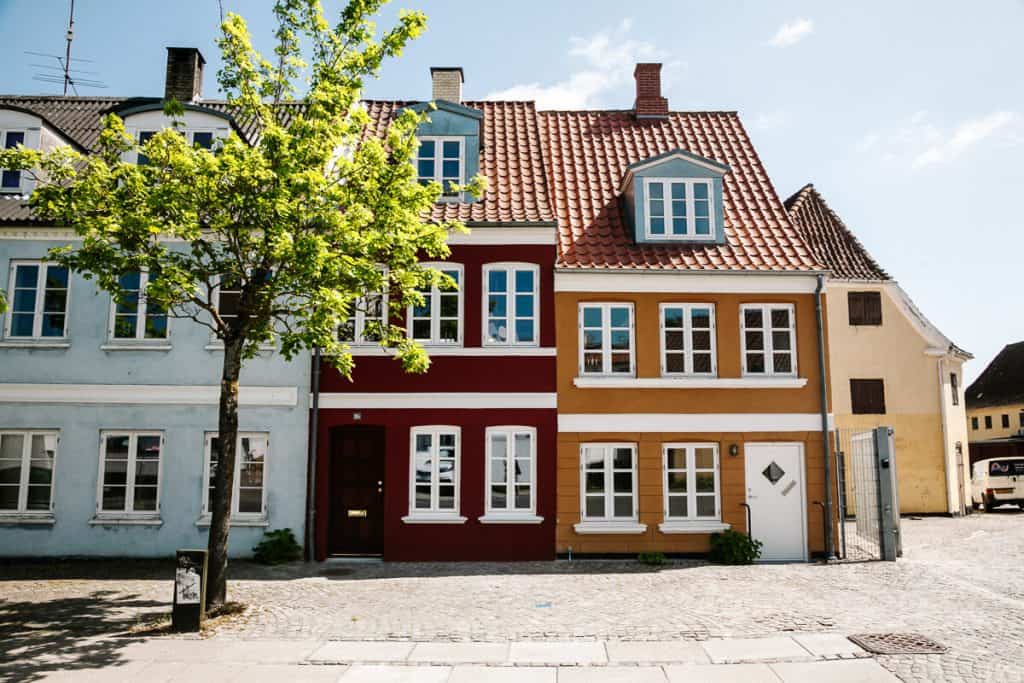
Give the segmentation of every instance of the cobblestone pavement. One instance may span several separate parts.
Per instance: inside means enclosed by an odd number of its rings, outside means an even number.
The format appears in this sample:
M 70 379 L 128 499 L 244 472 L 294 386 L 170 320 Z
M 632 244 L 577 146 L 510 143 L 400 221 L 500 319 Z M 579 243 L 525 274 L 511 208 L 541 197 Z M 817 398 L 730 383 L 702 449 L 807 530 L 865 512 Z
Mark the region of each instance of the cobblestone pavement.
M 905 681 L 1024 681 L 1024 514 L 1008 508 L 960 519 L 903 519 L 904 558 L 895 563 L 808 564 L 725 567 L 693 562 L 673 562 L 658 570 L 623 561 L 487 564 L 483 563 L 298 565 L 271 569 L 233 563 L 229 598 L 249 604 L 248 612 L 218 628 L 217 638 L 387 639 L 485 641 L 521 639 L 702 640 L 714 637 L 752 637 L 786 632 L 920 632 L 950 647 L 945 655 L 880 656 L 877 661 Z M 75 563 L 0 567 L 0 660 L 5 644 L 49 646 L 50 640 L 111 632 L 166 613 L 171 595 L 168 566 L 160 563 Z

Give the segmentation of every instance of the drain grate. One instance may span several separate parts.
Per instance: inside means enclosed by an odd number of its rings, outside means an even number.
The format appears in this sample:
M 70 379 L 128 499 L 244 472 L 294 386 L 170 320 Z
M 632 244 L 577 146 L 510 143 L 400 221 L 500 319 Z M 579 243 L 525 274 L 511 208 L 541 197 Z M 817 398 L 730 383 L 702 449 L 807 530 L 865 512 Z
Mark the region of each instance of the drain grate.
M 875 654 L 891 655 L 902 654 L 943 654 L 949 651 L 947 647 L 923 635 L 914 633 L 876 633 L 874 634 L 860 634 L 848 636 L 850 640 L 864 649 Z

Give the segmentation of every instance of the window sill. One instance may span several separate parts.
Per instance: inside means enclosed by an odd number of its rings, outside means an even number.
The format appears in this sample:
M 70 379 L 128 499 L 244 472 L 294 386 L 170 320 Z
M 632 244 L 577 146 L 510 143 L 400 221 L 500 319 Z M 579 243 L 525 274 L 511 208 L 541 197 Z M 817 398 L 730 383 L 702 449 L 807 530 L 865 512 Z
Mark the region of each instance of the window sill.
M 4 341 L 0 342 L 0 348 L 44 349 L 66 349 L 71 347 L 70 341 L 54 341 L 32 340 L 28 339 L 22 340 L 13 340 L 9 339 Z
M 0 525 L 28 525 L 51 526 L 55 524 L 55 517 L 53 513 L 49 512 L 45 513 L 0 513 Z
M 505 346 L 493 345 L 488 345 L 480 347 L 467 347 L 463 346 L 422 344 L 432 356 L 545 356 L 552 357 L 557 354 L 555 347 L 522 346 L 512 345 Z M 350 343 L 349 353 L 353 356 L 393 356 L 397 352 L 393 349 L 386 349 L 372 345 L 355 345 Z
M 149 351 L 166 352 L 172 350 L 172 345 L 163 343 L 148 343 L 140 342 L 136 343 L 128 342 L 111 342 L 100 345 L 100 349 L 107 352 L 138 351 L 151 352 Z
M 577 377 L 572 381 L 577 388 L 663 388 L 690 389 L 704 388 L 715 389 L 782 389 L 803 388 L 807 383 L 807 378 L 791 377 L 752 377 L 730 378 L 706 377 L 666 377 L 646 378 L 601 376 L 603 377 Z
M 204 350 L 211 352 L 223 352 L 224 348 L 223 343 L 219 341 L 213 341 L 208 343 L 204 346 Z M 257 349 L 261 352 L 272 352 L 276 351 L 276 346 L 273 344 L 260 344 Z
M 540 524 L 544 518 L 533 514 L 514 514 L 493 512 L 478 518 L 479 522 L 483 524 Z
M 89 524 L 95 526 L 147 526 L 158 527 L 163 525 L 161 517 L 137 516 L 118 516 L 98 515 L 90 520 Z
M 714 533 L 724 531 L 731 528 L 730 524 L 712 520 L 706 521 L 687 521 L 678 520 L 661 522 L 658 526 L 659 531 L 664 534 L 693 534 Z
M 617 534 L 621 535 L 630 534 L 640 534 L 645 533 L 647 529 L 647 525 L 631 521 L 626 522 L 612 521 L 587 521 L 578 523 L 573 526 L 575 532 L 582 535 L 597 534 Z
M 401 521 L 406 524 L 463 524 L 467 521 L 466 517 L 455 514 L 412 514 L 402 517 Z
M 230 519 L 230 527 L 269 527 L 269 520 L 265 517 L 237 518 Z M 195 523 L 197 527 L 209 527 L 211 523 L 211 516 L 202 516 Z

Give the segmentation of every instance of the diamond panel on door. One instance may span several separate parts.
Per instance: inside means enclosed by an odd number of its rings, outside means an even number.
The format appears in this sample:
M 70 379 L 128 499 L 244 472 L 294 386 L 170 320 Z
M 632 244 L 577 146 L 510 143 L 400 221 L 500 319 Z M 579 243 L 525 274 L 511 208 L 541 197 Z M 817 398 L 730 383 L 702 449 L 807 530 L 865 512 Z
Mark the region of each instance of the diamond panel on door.
M 773 460 L 761 473 L 774 485 L 785 475 L 785 471 Z

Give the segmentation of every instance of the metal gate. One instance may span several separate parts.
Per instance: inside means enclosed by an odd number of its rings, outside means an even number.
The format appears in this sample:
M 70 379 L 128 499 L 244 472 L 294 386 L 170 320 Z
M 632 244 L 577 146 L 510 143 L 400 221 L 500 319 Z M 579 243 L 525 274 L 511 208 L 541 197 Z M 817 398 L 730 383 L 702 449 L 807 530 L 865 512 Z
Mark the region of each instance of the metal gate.
M 894 560 L 902 554 L 893 432 L 889 427 L 880 427 L 867 431 L 835 430 L 836 462 L 840 519 L 840 558 L 847 560 Z

